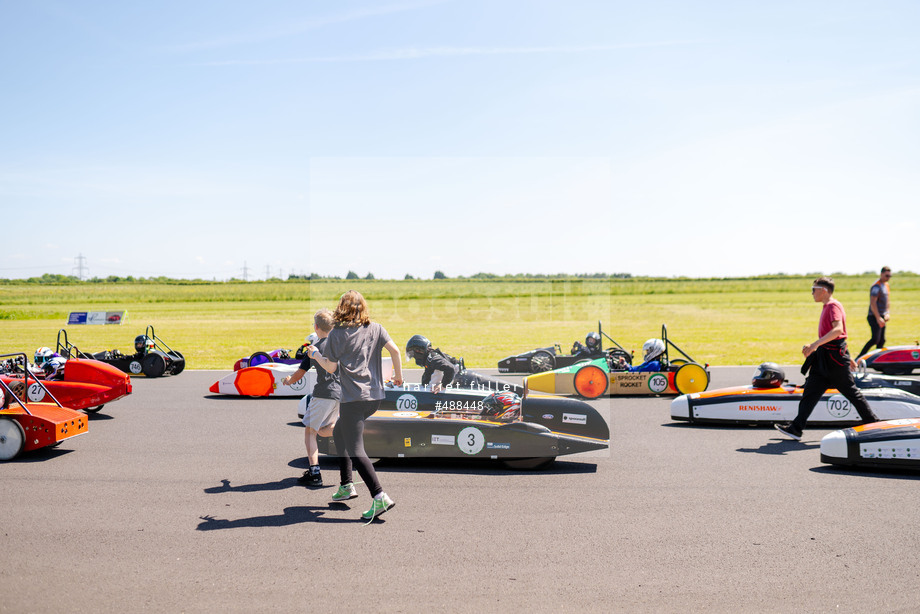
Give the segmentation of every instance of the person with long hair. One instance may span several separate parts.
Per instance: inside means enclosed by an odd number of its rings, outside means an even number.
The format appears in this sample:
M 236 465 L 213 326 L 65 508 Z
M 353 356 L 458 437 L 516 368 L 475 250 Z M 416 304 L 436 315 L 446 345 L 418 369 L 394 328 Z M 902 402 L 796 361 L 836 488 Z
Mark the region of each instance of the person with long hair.
M 402 385 L 401 358 L 399 349 L 381 324 L 371 321 L 367 302 L 359 292 L 351 290 L 343 294 L 333 316 L 334 327 L 329 334 L 322 354 L 313 346 L 309 351 L 312 359 L 330 373 L 338 370 L 341 386 L 341 400 L 338 420 L 333 431 L 333 437 L 340 459 L 341 486 L 332 497 L 333 501 L 344 501 L 358 496 L 353 481 L 354 466 L 373 497 L 371 508 L 361 515 L 364 520 L 370 521 L 393 507 L 396 503 L 384 492 L 364 447 L 364 421 L 376 412 L 384 395 L 381 350 L 386 349 L 391 356 L 394 370 L 394 384 Z

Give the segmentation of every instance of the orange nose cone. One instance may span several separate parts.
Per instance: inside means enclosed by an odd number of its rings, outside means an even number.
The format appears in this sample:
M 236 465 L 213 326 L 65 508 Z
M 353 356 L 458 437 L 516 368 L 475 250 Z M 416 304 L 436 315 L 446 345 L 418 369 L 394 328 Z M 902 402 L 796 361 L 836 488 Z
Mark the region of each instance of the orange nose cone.
M 274 386 L 274 377 L 272 373 L 267 370 L 254 367 L 249 367 L 241 370 L 237 372 L 235 383 L 237 389 L 240 394 L 250 396 L 268 396 L 273 392 Z

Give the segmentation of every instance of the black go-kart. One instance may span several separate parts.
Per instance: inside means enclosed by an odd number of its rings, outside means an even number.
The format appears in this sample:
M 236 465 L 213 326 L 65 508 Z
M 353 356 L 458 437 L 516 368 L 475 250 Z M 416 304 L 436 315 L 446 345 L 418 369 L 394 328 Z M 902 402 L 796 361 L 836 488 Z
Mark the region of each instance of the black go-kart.
M 151 378 L 167 375 L 177 375 L 185 369 L 185 358 L 180 352 L 173 350 L 161 339 L 156 336 L 153 325 L 148 325 L 143 335 L 138 335 L 135 339 L 135 352 L 131 354 L 125 354 L 116 349 L 92 353 L 81 352 L 67 341 L 66 331 L 62 329 L 58 334 L 58 352 L 63 356 L 69 356 L 73 354 L 83 358 L 90 358 L 104 362 L 132 375 L 144 375 Z
M 539 373 L 569 366 L 578 362 L 606 357 L 614 364 L 622 357 L 630 366 L 633 360 L 633 355 L 603 331 L 599 320 L 597 334 L 589 333 L 586 338 L 586 344 L 575 341 L 569 354 L 565 354 L 558 343 L 551 346 L 534 349 L 517 355 L 506 357 L 498 362 L 498 369 L 500 373 Z M 603 338 L 609 340 L 615 347 L 603 348 Z M 597 340 L 593 348 L 587 342 L 592 336 Z

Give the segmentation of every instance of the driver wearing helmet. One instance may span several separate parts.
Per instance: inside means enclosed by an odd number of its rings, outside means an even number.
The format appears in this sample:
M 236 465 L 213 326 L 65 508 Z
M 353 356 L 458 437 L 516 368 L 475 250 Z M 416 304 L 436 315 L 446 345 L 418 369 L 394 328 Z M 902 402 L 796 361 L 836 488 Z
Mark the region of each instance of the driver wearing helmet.
M 43 370 L 45 364 L 55 358 L 59 358 L 61 356 L 47 347 L 40 347 L 35 351 L 34 358 L 34 369 L 29 370 L 33 372 L 38 372 Z
M 513 392 L 509 391 L 502 391 L 488 395 L 482 402 L 483 410 L 481 415 L 496 421 L 509 422 L 519 419 L 521 415 L 521 397 Z
M 316 344 L 319 339 L 318 335 L 314 332 L 309 334 L 300 348 L 299 347 L 295 354 L 295 359 L 302 360 L 305 358 L 308 358 L 309 347 Z
M 45 361 L 42 367 L 46 380 L 61 380 L 64 376 L 64 369 L 66 361 L 63 357 L 55 356 Z
M 461 368 L 458 360 L 451 357 L 438 349 L 432 348 L 429 340 L 423 336 L 416 334 L 411 337 L 407 343 L 406 350 L 407 357 L 415 360 L 416 364 L 424 369 L 421 381 L 422 385 L 428 385 L 436 371 L 441 374 L 432 386 L 432 392 L 437 393 L 451 384 Z
M 618 364 L 620 369 L 632 372 L 656 372 L 662 370 L 662 362 L 660 358 L 665 350 L 665 345 L 663 340 L 657 338 L 653 338 L 646 341 L 643 345 L 643 363 L 636 366 L 629 366 L 624 358 L 620 357 Z
M 40 347 L 35 351 L 34 356 L 34 363 L 36 367 L 41 367 L 45 361 L 53 357 L 54 354 L 50 348 L 46 347 Z
M 138 335 L 135 339 L 134 345 L 137 355 L 143 356 L 153 350 L 155 346 L 154 341 L 145 335 Z
M 601 349 L 601 338 L 599 333 L 592 331 L 587 334 L 585 340 L 585 345 L 577 341 L 573 344 L 571 352 L 572 355 L 592 355 L 600 353 Z

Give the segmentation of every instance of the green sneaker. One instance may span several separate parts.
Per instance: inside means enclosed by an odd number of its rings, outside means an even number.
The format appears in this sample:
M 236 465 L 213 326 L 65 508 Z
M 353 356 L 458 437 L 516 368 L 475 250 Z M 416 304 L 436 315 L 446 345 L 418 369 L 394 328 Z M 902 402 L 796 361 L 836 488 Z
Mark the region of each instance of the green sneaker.
M 373 499 L 371 508 L 362 514 L 362 518 L 368 522 L 392 508 L 396 505 L 385 493 L 381 493 Z
M 358 496 L 355 487 L 353 483 L 347 483 L 349 484 L 340 485 L 337 491 L 332 496 L 332 501 L 343 501 L 355 498 Z

